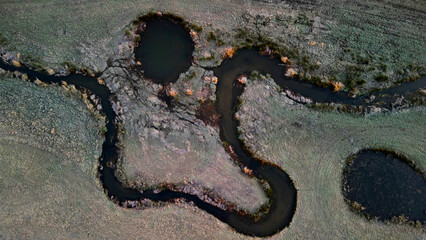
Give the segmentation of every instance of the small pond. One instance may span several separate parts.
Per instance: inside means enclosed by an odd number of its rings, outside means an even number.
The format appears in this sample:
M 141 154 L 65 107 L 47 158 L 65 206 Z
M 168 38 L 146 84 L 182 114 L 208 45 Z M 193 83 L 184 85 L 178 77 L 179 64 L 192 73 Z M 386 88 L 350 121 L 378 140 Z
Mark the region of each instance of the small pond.
M 140 39 L 139 46 L 134 50 L 136 60 L 142 63 L 142 65 L 137 67 L 144 71 L 145 77 L 150 79 L 156 83 L 167 83 L 176 81 L 178 78 L 180 73 L 187 71 L 191 64 L 192 58 L 192 53 L 194 49 L 194 44 L 188 30 L 181 24 L 177 24 L 171 19 L 164 17 L 160 17 L 156 18 L 147 19 L 145 29 L 140 34 Z
M 381 220 L 390 220 L 391 218 L 403 215 L 411 221 L 419 221 L 425 223 L 426 219 L 426 182 L 424 176 L 413 168 L 403 159 L 390 152 L 385 151 L 365 150 L 357 154 L 348 165 L 344 177 L 345 182 L 344 191 L 345 197 L 353 203 L 355 202 L 359 204 L 357 208 L 363 213 L 367 214 L 371 217 L 376 217 Z

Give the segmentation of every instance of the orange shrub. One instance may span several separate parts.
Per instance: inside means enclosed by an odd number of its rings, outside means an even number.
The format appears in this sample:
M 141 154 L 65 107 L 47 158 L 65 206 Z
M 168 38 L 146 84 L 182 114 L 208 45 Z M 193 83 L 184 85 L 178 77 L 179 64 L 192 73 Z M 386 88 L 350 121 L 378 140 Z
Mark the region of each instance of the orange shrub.
M 224 57 L 231 58 L 232 58 L 235 52 L 235 51 L 236 50 L 231 47 L 227 48 L 226 47 Z
M 343 83 L 339 82 L 331 82 L 331 83 L 333 86 L 333 91 L 337 92 L 338 91 L 342 89 L 343 89 L 344 85 Z
M 193 91 L 190 89 L 186 89 L 185 94 L 189 96 L 193 94 Z

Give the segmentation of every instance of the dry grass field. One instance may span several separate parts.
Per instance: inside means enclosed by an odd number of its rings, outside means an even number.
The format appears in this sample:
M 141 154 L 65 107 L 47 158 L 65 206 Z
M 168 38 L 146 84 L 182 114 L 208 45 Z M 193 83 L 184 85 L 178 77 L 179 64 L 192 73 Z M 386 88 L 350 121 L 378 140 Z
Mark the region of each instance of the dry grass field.
M 2 136 L 0 140 L 0 215 L 1 219 L 0 234 L 5 239 L 189 239 L 243 239 L 248 238 L 236 233 L 226 225 L 200 210 L 189 205 L 168 205 L 158 208 L 149 208 L 140 211 L 120 208 L 107 199 L 99 185 L 95 174 L 96 157 L 99 153 L 101 140 L 96 121 L 78 97 L 57 87 L 42 87 L 15 79 L 1 78 L 1 96 Z M 246 142 L 258 156 L 280 165 L 290 174 L 298 190 L 298 204 L 296 213 L 290 226 L 270 239 L 422 239 L 425 231 L 405 225 L 387 224 L 376 222 L 369 222 L 364 218 L 352 212 L 342 199 L 340 183 L 343 166 L 347 156 L 363 146 L 382 146 L 395 149 L 414 159 L 419 166 L 424 166 L 424 108 L 384 115 L 365 117 L 356 117 L 331 113 L 316 112 L 299 105 L 294 105 L 275 89 L 274 83 L 264 81 L 250 84 L 243 96 L 241 123 L 245 133 L 257 137 L 260 141 L 254 141 L 245 136 Z M 264 116 L 254 123 L 258 125 L 254 130 L 247 122 L 256 113 L 243 111 L 246 105 L 254 108 L 263 103 L 263 110 L 257 111 Z M 61 122 L 56 129 L 57 141 L 49 142 L 52 125 Z M 25 132 L 28 121 L 36 123 L 36 132 Z M 62 118 L 54 118 L 44 111 L 48 111 Z M 271 100 L 270 104 L 263 102 L 266 95 Z M 363 130 L 355 128 L 362 125 L 367 129 Z M 304 127 L 290 128 L 291 124 Z M 71 145 L 71 154 L 65 154 Z M 8 101 L 13 96 L 13 102 Z
M 100 71 L 106 68 L 108 59 L 114 59 L 120 51 L 118 44 L 128 40 L 124 31 L 131 28 L 131 22 L 140 16 L 152 11 L 168 12 L 179 15 L 192 24 L 200 25 L 203 30 L 200 34 L 200 45 L 194 55 L 200 63 L 210 65 L 219 63 L 225 47 L 267 43 L 278 48 L 280 53 L 298 65 L 307 78 L 316 81 L 342 81 L 348 90 L 364 92 L 375 88 L 389 86 L 394 82 L 411 80 L 425 73 L 426 51 L 425 34 L 426 3 L 421 0 L 397 1 L 340 1 L 336 0 L 318 1 L 263 1 L 229 0 L 198 1 L 194 0 L 176 1 L 171 2 L 167 1 L 147 0 L 99 1 L 83 0 L 78 2 L 57 0 L 39 0 L 37 1 L 8 1 L 0 3 L 0 48 L 4 51 L 19 52 L 26 62 L 59 70 L 64 64 L 88 68 L 95 71 Z M 205 56 L 213 56 L 213 61 L 207 60 Z M 210 37 L 210 33 L 214 33 L 215 38 Z
M 298 191 L 298 198 L 297 209 L 292 222 L 283 239 L 421 239 L 425 236 L 424 228 L 415 228 L 407 225 L 387 224 L 379 222 L 371 222 L 351 211 L 349 206 L 344 200 L 342 192 L 342 183 L 343 171 L 347 158 L 364 148 L 384 148 L 391 149 L 413 160 L 420 169 L 425 169 L 426 165 L 425 137 L 426 131 L 426 112 L 424 107 L 420 107 L 391 113 L 383 113 L 365 116 L 356 116 L 331 112 L 321 112 L 310 109 L 303 105 L 295 103 L 278 90 L 277 86 L 272 79 L 266 80 L 250 80 L 241 98 L 242 102 L 239 112 L 241 136 L 243 140 L 255 156 L 279 165 L 288 173 L 293 180 Z
M 258 183 L 242 174 L 222 148 L 217 129 L 206 125 L 195 117 L 194 107 L 199 106 L 195 94 L 190 97 L 183 94 L 186 88 L 215 90 L 213 86 L 199 85 L 206 72 L 195 65 L 174 86 L 180 94 L 180 107 L 171 112 L 157 96 L 160 87 L 138 78 L 118 65 L 132 65 L 131 49 L 124 49 L 132 41 L 126 34 L 132 27 L 132 21 L 151 11 L 170 12 L 201 28 L 199 41 L 193 54 L 195 63 L 204 66 L 220 65 L 225 48 L 268 44 L 292 62 L 294 67 L 308 79 L 315 81 L 342 81 L 347 91 L 364 92 L 417 78 L 425 73 L 426 53 L 426 4 L 423 0 L 390 1 L 289 1 L 215 0 L 207 1 L 121 0 L 83 0 L 77 1 L 47 0 L 27 1 L 0 1 L 0 57 L 5 60 L 15 60 L 37 69 L 53 69 L 57 74 L 67 67 L 86 68 L 94 72 L 105 71 L 111 62 L 116 63 L 101 76 L 120 102 L 123 121 L 123 157 L 119 165 L 125 179 L 141 187 L 156 186 L 165 182 L 176 184 L 191 182 L 212 190 L 220 196 L 244 209 L 254 210 L 267 200 Z M 167 204 L 163 207 L 138 210 L 120 208 L 107 199 L 96 177 L 97 160 L 101 150 L 103 125 L 86 107 L 79 93 L 72 93 L 57 86 L 40 86 L 0 73 L 0 240 L 8 239 L 253 239 L 237 233 L 215 218 L 188 204 Z M 269 239 L 424 239 L 426 235 L 424 228 L 368 221 L 350 210 L 341 193 L 341 178 L 346 159 L 361 148 L 376 147 L 393 149 L 411 159 L 421 168 L 425 168 L 426 114 L 424 106 L 387 113 L 379 113 L 362 116 L 318 111 L 295 103 L 280 93 L 270 78 L 265 81 L 248 81 L 239 113 L 242 139 L 257 157 L 278 164 L 289 174 L 298 190 L 297 210 L 290 226 Z M 196 74 L 189 80 L 193 70 Z

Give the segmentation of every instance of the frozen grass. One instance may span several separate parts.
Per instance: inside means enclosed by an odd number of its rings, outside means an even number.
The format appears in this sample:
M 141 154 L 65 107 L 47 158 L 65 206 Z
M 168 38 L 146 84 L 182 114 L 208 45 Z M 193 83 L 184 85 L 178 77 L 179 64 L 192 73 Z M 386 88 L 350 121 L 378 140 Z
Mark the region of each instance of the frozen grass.
M 140 211 L 121 208 L 108 200 L 96 177 L 97 159 L 103 139 L 99 132 L 97 122 L 81 100 L 76 96 L 58 87 L 43 87 L 20 80 L 1 77 L 0 84 L 0 239 L 178 239 L 199 239 L 205 236 L 210 239 L 235 239 L 235 235 L 226 225 L 195 207 L 170 205 L 160 208 L 151 208 Z M 51 131 L 52 127 L 56 129 L 53 137 Z
M 289 57 L 292 62 L 297 64 L 314 79 L 343 81 L 348 89 L 357 88 L 364 91 L 387 86 L 396 81 L 412 79 L 424 72 L 426 54 L 418 54 L 426 51 L 425 37 L 426 25 L 421 19 L 425 19 L 426 3 L 421 0 L 399 1 L 345 1 L 329 0 L 320 2 L 288 1 L 271 2 L 267 1 L 241 1 L 225 0 L 201 1 L 191 0 L 170 2 L 153 0 L 119 1 L 79 1 L 79 5 L 71 1 L 52 0 L 29 1 L 8 1 L 0 3 L 0 27 L 0 46 L 4 46 L 3 50 L 20 52 L 27 61 L 56 68 L 66 62 L 82 67 L 87 67 L 93 70 L 101 70 L 105 68 L 107 59 L 115 57 L 120 51 L 117 45 L 126 39 L 125 32 L 131 28 L 131 22 L 150 11 L 170 12 L 181 16 L 187 21 L 202 27 L 200 43 L 195 54 L 202 64 L 210 65 L 219 63 L 223 48 L 228 46 L 255 45 L 266 43 L 278 47 L 280 53 Z M 211 32 L 215 32 L 216 40 L 209 38 Z M 201 60 L 213 55 L 213 60 Z M 390 79 L 379 83 L 376 79 Z M 218 49 L 219 41 L 223 45 Z
M 371 147 L 392 149 L 414 160 L 417 166 L 424 169 L 426 165 L 425 134 L 426 113 L 424 107 L 386 114 L 362 117 L 357 117 L 345 114 L 321 112 L 309 109 L 302 105 L 296 104 L 278 91 L 274 82 L 270 79 L 266 81 L 249 81 L 245 91 L 242 96 L 242 104 L 239 112 L 240 116 L 242 136 L 248 147 L 254 152 L 256 156 L 279 165 L 288 173 L 293 180 L 298 191 L 298 203 L 296 213 L 290 226 L 282 235 L 284 239 L 421 239 L 424 233 L 422 229 L 418 229 L 406 225 L 386 224 L 378 222 L 369 222 L 364 218 L 351 211 L 349 206 L 344 201 L 342 193 L 342 173 L 348 157 L 363 148 Z
M 160 208 L 150 208 L 142 211 L 120 208 L 107 199 L 95 180 L 94 172 L 88 173 L 83 171 L 74 158 L 67 158 L 62 155 L 56 155 L 33 146 L 2 138 L 0 138 L 0 220 L 0 233 L 1 239 L 143 239 L 198 239 L 206 237 L 210 239 L 236 239 L 234 234 L 222 223 L 195 207 L 170 205 Z
M 207 189 L 222 198 L 238 207 L 252 212 L 268 201 L 258 181 L 244 174 L 225 151 L 219 136 L 219 129 L 205 124 L 195 116 L 195 108 L 199 106 L 199 97 L 204 95 L 200 92 L 209 92 L 209 96 L 214 96 L 214 88 L 210 88 L 210 84 L 203 84 L 203 71 L 198 71 L 195 77 L 189 80 L 181 79 L 171 86 L 179 93 L 173 101 L 175 106 L 171 109 L 157 97 L 158 85 L 152 84 L 147 81 L 140 81 L 138 77 L 129 76 L 123 77 L 104 77 L 104 80 L 112 86 L 119 86 L 116 90 L 122 109 L 122 116 L 124 120 L 123 149 L 123 157 L 120 161 L 118 168 L 124 181 L 140 188 L 156 187 L 164 183 L 179 185 L 191 184 L 197 186 L 197 190 Z M 191 96 L 187 96 L 183 91 L 189 86 L 194 92 Z
M 196 239 L 252 239 L 236 233 L 213 217 L 196 208 L 186 205 L 169 205 L 159 208 L 149 208 L 141 211 L 119 208 L 106 198 L 95 177 L 96 160 L 93 155 L 99 154 L 101 138 L 96 127 L 96 122 L 82 103 L 61 89 L 52 87 L 40 87 L 20 80 L 2 79 L 1 84 L 1 116 L 8 116 L 9 111 L 22 113 L 12 121 L 0 120 L 4 135 L 0 139 L 0 235 L 6 239 Z M 341 175 L 346 157 L 361 147 L 372 146 L 388 146 L 406 154 L 424 167 L 424 110 L 420 109 L 366 118 L 330 113 L 319 113 L 297 105 L 292 105 L 270 85 L 268 90 L 265 82 L 255 85 L 249 85 L 244 96 L 243 106 L 260 109 L 263 117 L 256 121 L 258 131 L 251 129 L 245 120 L 257 113 L 242 114 L 241 119 L 245 134 L 250 133 L 259 139 L 246 141 L 262 158 L 280 164 L 293 179 L 298 190 L 298 204 L 296 213 L 290 226 L 270 239 L 423 239 L 422 230 L 410 226 L 369 222 L 362 217 L 350 211 L 341 194 Z M 58 135 L 67 128 L 72 132 L 62 135 L 69 140 L 58 139 L 54 144 L 46 140 L 55 121 L 63 122 L 56 131 Z M 46 107 L 56 114 L 73 114 L 59 119 L 37 110 Z M 73 143 L 72 139 L 79 139 L 82 147 L 73 146 L 71 156 L 61 153 Z M 29 133 L 20 123 L 36 122 L 37 126 Z M 14 95 L 14 102 L 4 101 Z M 272 103 L 264 103 L 267 96 Z
M 119 53 L 118 44 L 125 40 L 125 30 L 135 18 L 152 10 L 170 12 L 180 15 L 190 22 L 203 26 L 201 45 L 212 30 L 226 46 L 244 43 L 245 37 L 235 40 L 236 28 L 249 29 L 258 37 L 275 42 L 283 49 L 282 55 L 297 49 L 298 54 L 290 59 L 295 62 L 305 54 L 313 58 L 305 65 L 321 63 L 316 72 L 344 81 L 367 79 L 366 88 L 377 87 L 374 77 L 383 74 L 389 75 L 389 82 L 412 75 L 426 63 L 424 40 L 425 26 L 423 22 L 425 5 L 423 1 L 407 1 L 403 3 L 370 1 L 346 2 L 337 1 L 342 7 L 336 7 L 336 1 L 328 1 L 317 5 L 295 1 L 272 4 L 247 1 L 132 1 L 80 1 L 78 5 L 71 1 L 43 0 L 30 2 L 8 1 L 0 3 L 0 50 L 20 52 L 25 62 L 56 68 L 66 62 L 100 71 L 106 67 L 106 61 Z M 95 167 L 101 140 L 96 125 L 81 102 L 56 89 L 38 87 L 30 84 L 5 80 L 0 87 L 0 129 L 2 134 L 0 148 L 0 220 L 0 236 L 15 239 L 77 238 L 114 239 L 234 239 L 246 237 L 234 233 L 224 224 L 195 208 L 184 209 L 174 206 L 138 211 L 119 209 L 105 198 L 95 179 Z M 279 164 L 290 174 L 298 189 L 298 209 L 290 227 L 272 238 L 275 239 L 420 239 L 424 237 L 419 230 L 406 226 L 371 223 L 351 212 L 340 194 L 341 175 L 345 159 L 351 154 L 364 147 L 387 147 L 406 155 L 424 168 L 425 116 L 423 108 L 386 115 L 358 117 L 333 113 L 321 113 L 298 106 L 286 105 L 281 97 L 269 95 L 258 85 L 254 100 L 244 105 L 264 111 L 256 117 L 257 125 L 250 127 L 251 118 L 242 116 L 242 128 L 247 144 L 262 158 Z M 212 42 L 198 49 L 200 55 L 206 50 L 216 52 L 217 43 Z M 317 41 L 315 46 L 308 45 L 309 41 Z M 324 47 L 319 47 L 319 42 L 325 42 Z M 27 88 L 27 92 L 15 92 Z M 247 134 L 255 136 L 251 141 Z M 55 137 L 51 132 L 54 127 Z
M 24 144 L 31 145 L 37 148 L 48 151 L 56 155 L 74 159 L 84 172 L 93 172 L 95 162 L 100 153 L 100 144 L 103 141 L 100 135 L 100 127 L 83 102 L 79 94 L 74 94 L 59 87 L 50 86 L 44 87 L 20 80 L 7 78 L 0 76 L 0 125 L 1 139 L 9 139 Z

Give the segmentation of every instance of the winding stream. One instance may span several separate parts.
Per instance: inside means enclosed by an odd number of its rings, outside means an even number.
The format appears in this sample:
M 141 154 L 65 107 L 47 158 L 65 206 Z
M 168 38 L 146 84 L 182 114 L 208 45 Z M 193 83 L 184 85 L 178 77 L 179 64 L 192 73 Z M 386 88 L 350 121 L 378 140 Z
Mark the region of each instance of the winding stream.
M 242 49 L 231 59 L 226 59 L 218 68 L 211 68 L 219 79 L 217 87 L 217 106 L 221 116 L 220 131 L 222 140 L 230 144 L 243 165 L 252 170 L 255 177 L 267 181 L 272 191 L 269 201 L 269 210 L 257 220 L 249 216 L 242 215 L 236 211 L 227 211 L 200 200 L 197 196 L 167 189 L 163 190 L 148 190 L 140 191 L 136 189 L 127 188 L 115 177 L 117 159 L 119 155 L 117 123 L 117 116 L 112 107 L 111 100 L 113 93 L 104 85 L 99 84 L 96 79 L 98 76 L 92 77 L 84 75 L 74 74 L 67 76 L 52 76 L 45 73 L 37 72 L 25 67 L 16 67 L 0 62 L 0 68 L 11 71 L 18 71 L 27 74 L 32 81 L 38 79 L 48 84 L 64 82 L 75 85 L 78 89 L 87 89 L 101 99 L 102 111 L 107 117 L 105 139 L 102 149 L 102 153 L 99 159 L 99 175 L 104 189 L 108 196 L 121 206 L 124 201 L 136 201 L 147 199 L 154 201 L 170 201 L 181 198 L 192 202 L 197 206 L 230 226 L 240 233 L 261 237 L 273 235 L 289 225 L 296 209 L 297 192 L 292 181 L 285 171 L 276 166 L 261 163 L 252 157 L 250 153 L 245 150 L 238 138 L 237 127 L 238 123 L 233 117 L 236 110 L 237 97 L 243 92 L 236 87 L 235 80 L 239 75 L 256 70 L 262 73 L 269 73 L 276 82 L 282 87 L 310 98 L 317 102 L 338 102 L 358 105 L 363 104 L 363 98 L 351 98 L 342 92 L 335 93 L 328 89 L 315 87 L 314 85 L 284 77 L 286 67 L 277 59 L 261 55 L 255 50 Z M 150 73 L 145 69 L 148 76 L 161 82 L 169 82 L 177 80 L 178 74 L 190 66 L 185 63 L 179 64 L 178 69 L 164 74 L 160 71 Z M 424 79 L 411 86 L 405 85 L 387 90 L 388 93 L 400 91 L 405 92 L 412 89 L 417 90 L 420 86 L 425 86 Z M 141 60 L 144 67 L 149 68 L 149 64 L 144 66 L 144 59 L 150 59 L 146 56 L 154 53 L 139 48 L 135 49 L 137 60 Z M 163 24 L 156 22 L 155 29 L 161 34 L 165 34 L 161 31 Z M 164 24 L 165 29 L 174 33 L 170 24 Z M 178 37 L 183 34 L 176 29 L 178 33 L 173 37 Z M 157 64 L 162 62 L 161 57 L 155 60 Z M 155 51 L 150 44 L 148 50 Z M 185 49 L 185 58 L 189 49 Z M 155 32 L 151 38 L 155 39 Z M 171 79 L 169 74 L 174 75 Z M 167 45 L 167 41 L 163 41 Z
M 253 218 L 242 215 L 236 211 L 226 211 L 200 200 L 197 196 L 167 189 L 162 191 L 150 190 L 145 190 L 142 192 L 136 189 L 128 188 L 124 187 L 115 175 L 117 161 L 119 152 L 118 143 L 118 134 L 116 122 L 117 114 L 113 111 L 110 99 L 113 95 L 106 86 L 98 83 L 95 77 L 77 74 L 62 77 L 58 76 L 52 76 L 45 73 L 37 72 L 25 67 L 19 68 L 0 62 L 0 68 L 11 71 L 17 71 L 27 74 L 32 81 L 38 79 L 43 82 L 49 84 L 65 82 L 74 85 L 79 89 L 83 88 L 88 90 L 95 94 L 101 99 L 102 111 L 108 119 L 106 123 L 107 130 L 102 148 L 102 153 L 99 159 L 100 166 L 98 167 L 100 177 L 103 187 L 109 198 L 113 199 L 120 205 L 125 201 L 136 201 L 146 199 L 154 201 L 170 201 L 175 199 L 182 198 L 192 202 L 198 207 L 211 214 L 223 222 L 225 222 L 239 232 L 247 235 L 262 236 L 268 236 L 278 232 L 289 224 L 294 213 L 296 202 L 296 191 L 288 175 L 282 169 L 267 165 L 261 165 L 255 160 L 249 157 L 242 149 L 239 144 L 234 145 L 237 152 L 243 161 L 254 173 L 258 178 L 265 179 L 269 184 L 273 192 L 271 199 L 272 204 L 269 213 L 264 215 L 260 220 L 254 222 Z M 234 143 L 236 143 L 237 136 L 233 135 Z M 227 90 L 232 91 L 232 88 Z M 228 106 L 232 108 L 235 106 Z

